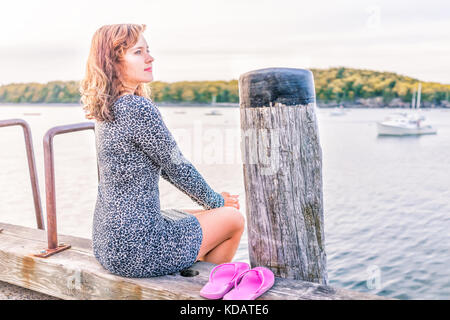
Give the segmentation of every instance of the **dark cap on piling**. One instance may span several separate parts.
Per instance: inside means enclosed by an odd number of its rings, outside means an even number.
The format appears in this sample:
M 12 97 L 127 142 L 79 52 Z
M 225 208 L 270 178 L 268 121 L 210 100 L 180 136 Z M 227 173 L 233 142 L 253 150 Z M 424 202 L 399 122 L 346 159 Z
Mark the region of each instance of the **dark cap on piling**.
M 266 68 L 248 72 L 243 74 L 239 77 L 239 91 L 240 107 L 245 108 L 269 106 L 270 104 L 281 103 L 285 105 L 304 105 L 315 102 L 315 96 L 314 81 L 312 72 L 306 69 L 286 68 Z

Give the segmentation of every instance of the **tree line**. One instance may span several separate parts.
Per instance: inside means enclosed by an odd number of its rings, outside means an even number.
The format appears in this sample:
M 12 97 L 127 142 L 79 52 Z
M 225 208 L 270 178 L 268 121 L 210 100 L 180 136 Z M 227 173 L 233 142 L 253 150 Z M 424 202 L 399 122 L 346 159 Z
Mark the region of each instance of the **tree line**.
M 328 103 L 333 102 L 339 103 L 352 102 L 359 98 L 383 97 L 383 101 L 387 103 L 396 97 L 405 102 L 410 102 L 420 80 L 390 72 L 381 72 L 368 70 L 340 67 L 325 69 L 310 69 L 314 76 L 316 95 L 317 101 Z M 238 79 L 229 81 L 184 81 L 168 83 L 169 82 L 155 81 L 147 84 L 150 88 L 153 101 L 158 102 L 178 102 L 209 103 L 213 101 L 219 103 L 239 103 Z M 0 86 L 0 102 L 13 103 L 80 103 L 79 81 L 52 81 L 45 84 L 35 82 L 29 83 L 13 83 Z M 450 85 L 433 82 L 422 82 L 421 100 L 438 104 L 442 101 L 449 101 Z

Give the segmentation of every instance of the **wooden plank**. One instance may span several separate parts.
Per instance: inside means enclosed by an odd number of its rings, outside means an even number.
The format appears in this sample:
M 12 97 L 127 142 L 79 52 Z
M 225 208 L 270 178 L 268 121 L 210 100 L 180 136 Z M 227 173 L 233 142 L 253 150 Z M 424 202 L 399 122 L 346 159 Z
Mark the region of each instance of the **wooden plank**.
M 51 296 L 25 288 L 8 283 L 0 281 L 0 301 L 3 300 L 59 300 L 61 299 Z
M 165 276 L 139 279 L 122 277 L 111 274 L 100 265 L 92 254 L 91 240 L 69 236 L 59 235 L 60 240 L 71 244 L 72 248 L 59 253 L 47 258 L 37 258 L 31 255 L 45 248 L 46 242 L 46 231 L 8 224 L 0 224 L 0 228 L 4 229 L 0 234 L 0 280 L 39 292 L 63 299 L 162 299 L 177 300 L 202 299 L 198 292 L 208 280 L 210 271 L 215 265 L 210 263 L 202 262 L 197 262 L 187 271 Z M 275 285 L 259 300 L 348 299 L 386 299 L 386 298 L 359 292 L 336 288 L 304 281 L 276 278 Z M 191 277 L 182 276 L 191 273 L 199 273 Z
M 28 228 L 16 225 L 8 224 L 4 224 L 0 223 L 0 228 L 4 229 L 2 233 L 8 235 L 12 235 L 20 238 L 32 240 L 41 243 L 41 249 L 47 248 L 47 235 L 46 231 L 41 230 L 37 229 Z M 58 234 L 58 238 L 60 243 L 67 243 L 71 244 L 74 249 L 87 252 L 92 252 L 92 242 L 90 239 L 86 239 L 72 236 Z M 8 226 L 5 231 L 4 225 Z

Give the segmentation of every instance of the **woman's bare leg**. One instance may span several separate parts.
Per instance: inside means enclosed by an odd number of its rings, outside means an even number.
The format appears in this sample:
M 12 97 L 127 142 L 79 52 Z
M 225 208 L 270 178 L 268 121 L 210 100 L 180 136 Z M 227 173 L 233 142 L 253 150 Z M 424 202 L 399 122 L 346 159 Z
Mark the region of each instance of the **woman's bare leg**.
M 194 215 L 195 216 L 196 216 L 200 213 L 208 210 L 200 209 L 181 209 L 182 211 L 190 213 Z M 205 261 L 204 258 L 205 257 L 197 257 L 197 261 Z
M 245 222 L 243 215 L 236 208 L 230 207 L 222 207 L 209 210 L 182 210 L 194 214 L 202 227 L 203 237 L 202 243 L 198 255 L 197 260 L 219 264 L 232 261 L 240 242 L 241 236 L 244 230 Z

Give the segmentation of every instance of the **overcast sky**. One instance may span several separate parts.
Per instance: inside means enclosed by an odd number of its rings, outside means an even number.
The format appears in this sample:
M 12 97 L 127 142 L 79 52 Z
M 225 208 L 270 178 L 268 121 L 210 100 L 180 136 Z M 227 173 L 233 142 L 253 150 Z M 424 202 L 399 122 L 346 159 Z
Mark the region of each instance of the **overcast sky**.
M 70 1 L 41 0 L 37 1 L 9 0 L 2 2 L 0 14 L 0 85 L 15 82 L 37 82 L 44 83 L 55 80 L 79 80 L 83 79 L 90 43 L 94 32 L 103 25 L 121 23 L 145 23 L 148 29 L 144 34 L 154 58 L 153 68 L 154 80 L 166 81 L 197 80 L 223 80 L 238 79 L 239 75 L 248 71 L 268 67 L 323 68 L 339 66 L 394 72 L 414 77 L 424 81 L 434 81 L 450 84 L 450 1 L 422 0 L 355 1 L 297 0 L 138 0 L 115 1 L 84 0 Z

